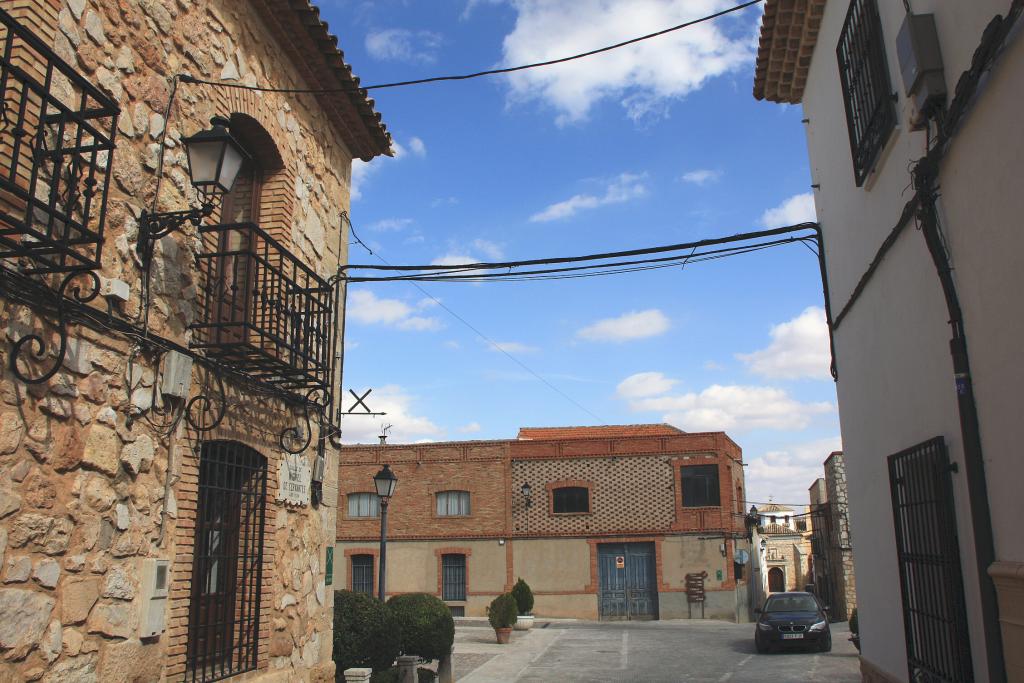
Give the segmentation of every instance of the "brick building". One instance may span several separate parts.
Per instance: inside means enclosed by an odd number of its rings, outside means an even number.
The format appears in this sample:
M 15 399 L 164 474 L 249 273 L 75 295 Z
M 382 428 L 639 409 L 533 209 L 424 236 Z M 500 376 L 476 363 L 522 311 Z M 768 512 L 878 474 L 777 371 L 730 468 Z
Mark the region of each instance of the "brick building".
M 541 616 L 588 618 L 686 618 L 690 613 L 685 586 L 687 573 L 707 572 L 705 616 L 746 620 L 748 567 L 734 564 L 736 549 L 748 548 L 743 517 L 744 478 L 741 450 L 724 432 L 687 434 L 669 425 L 521 429 L 516 440 L 341 447 L 336 575 L 338 587 L 375 592 L 379 530 L 372 476 L 387 462 L 400 480 L 388 512 L 387 594 L 424 591 L 440 596 L 459 614 L 482 616 L 488 603 L 522 576 L 536 595 L 535 613 Z
M 168 2 L 149 0 L 4 0 L 0 5 L 0 347 L 0 680 L 199 681 L 245 676 L 245 680 L 332 680 L 332 600 L 325 558 L 335 527 L 334 467 L 327 468 L 321 504 L 314 472 L 330 454 L 328 406 L 338 379 L 333 363 L 340 312 L 331 278 L 347 260 L 347 231 L 341 217 L 349 206 L 351 162 L 390 153 L 390 137 L 314 7 L 303 0 Z M 197 196 L 186 145 L 215 115 L 226 118 L 231 135 L 247 154 L 223 197 Z M 220 87 L 225 84 L 282 88 L 334 88 L 333 93 L 299 94 Z

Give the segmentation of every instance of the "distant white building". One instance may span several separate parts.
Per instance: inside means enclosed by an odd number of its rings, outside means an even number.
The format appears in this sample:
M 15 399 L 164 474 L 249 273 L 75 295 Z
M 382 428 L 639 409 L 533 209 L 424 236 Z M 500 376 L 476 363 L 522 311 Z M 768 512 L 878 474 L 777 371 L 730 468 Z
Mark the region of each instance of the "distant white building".
M 817 216 L 822 229 L 853 537 L 863 543 L 855 558 L 864 681 L 1024 681 L 1024 535 L 1021 531 L 1023 460 L 1020 453 L 1021 389 L 1024 384 L 1024 128 L 1021 123 L 1024 59 L 1023 0 L 886 0 L 765 0 L 754 90 L 756 98 L 802 105 Z

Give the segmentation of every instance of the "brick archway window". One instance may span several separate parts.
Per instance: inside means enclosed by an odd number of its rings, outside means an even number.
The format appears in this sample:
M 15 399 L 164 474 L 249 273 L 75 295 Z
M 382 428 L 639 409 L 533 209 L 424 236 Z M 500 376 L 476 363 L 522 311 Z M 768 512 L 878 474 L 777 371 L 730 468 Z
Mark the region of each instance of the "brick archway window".
M 221 224 L 252 223 L 260 224 L 262 220 L 268 218 L 263 208 L 273 196 L 264 197 L 264 189 L 268 180 L 283 169 L 283 160 L 273 139 L 263 126 L 255 119 L 245 114 L 233 113 L 230 117 L 230 129 L 232 134 L 242 145 L 251 157 L 242 167 L 232 190 L 223 197 L 221 208 Z

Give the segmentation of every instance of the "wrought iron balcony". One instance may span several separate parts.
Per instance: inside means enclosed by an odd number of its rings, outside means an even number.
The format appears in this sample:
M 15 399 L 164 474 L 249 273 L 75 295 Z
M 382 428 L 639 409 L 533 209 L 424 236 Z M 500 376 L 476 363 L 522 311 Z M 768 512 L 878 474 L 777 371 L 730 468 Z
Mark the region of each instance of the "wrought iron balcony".
M 194 338 L 190 346 L 203 350 L 206 355 L 230 364 L 248 376 L 289 391 L 321 389 L 329 393 L 333 344 L 334 288 L 254 223 L 201 226 L 203 252 L 197 257 L 202 279 L 202 319 L 193 325 Z
M 117 105 L 54 53 L 45 43 L 0 8 L 0 198 L 0 262 L 27 274 L 64 273 L 99 268 L 118 109 Z

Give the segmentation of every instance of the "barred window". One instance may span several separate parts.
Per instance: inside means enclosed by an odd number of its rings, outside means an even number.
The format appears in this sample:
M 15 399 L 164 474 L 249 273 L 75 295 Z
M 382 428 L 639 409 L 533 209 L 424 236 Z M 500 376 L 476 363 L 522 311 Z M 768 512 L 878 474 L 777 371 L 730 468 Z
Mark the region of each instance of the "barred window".
M 553 490 L 552 510 L 555 514 L 578 513 L 586 513 L 590 512 L 589 489 L 585 487 L 561 487 Z
M 466 556 L 462 554 L 443 554 L 442 559 L 442 601 L 466 601 Z
M 373 593 L 374 575 L 374 559 L 373 555 L 365 554 L 353 555 L 351 559 L 352 583 L 352 591 L 358 593 L 363 593 L 372 597 Z
M 883 35 L 876 0 L 851 0 L 837 48 L 838 65 L 844 100 L 856 186 L 863 185 L 896 123 L 896 116 Z
M 720 505 L 719 478 L 719 469 L 717 465 L 694 465 L 681 467 L 682 493 L 682 507 L 697 507 L 716 506 Z
M 436 510 L 438 516 L 466 516 L 470 515 L 470 495 L 468 491 L 443 491 L 436 494 Z
M 380 513 L 379 508 L 379 497 L 374 493 L 354 493 L 348 494 L 348 516 L 351 518 L 374 518 L 379 517 Z

